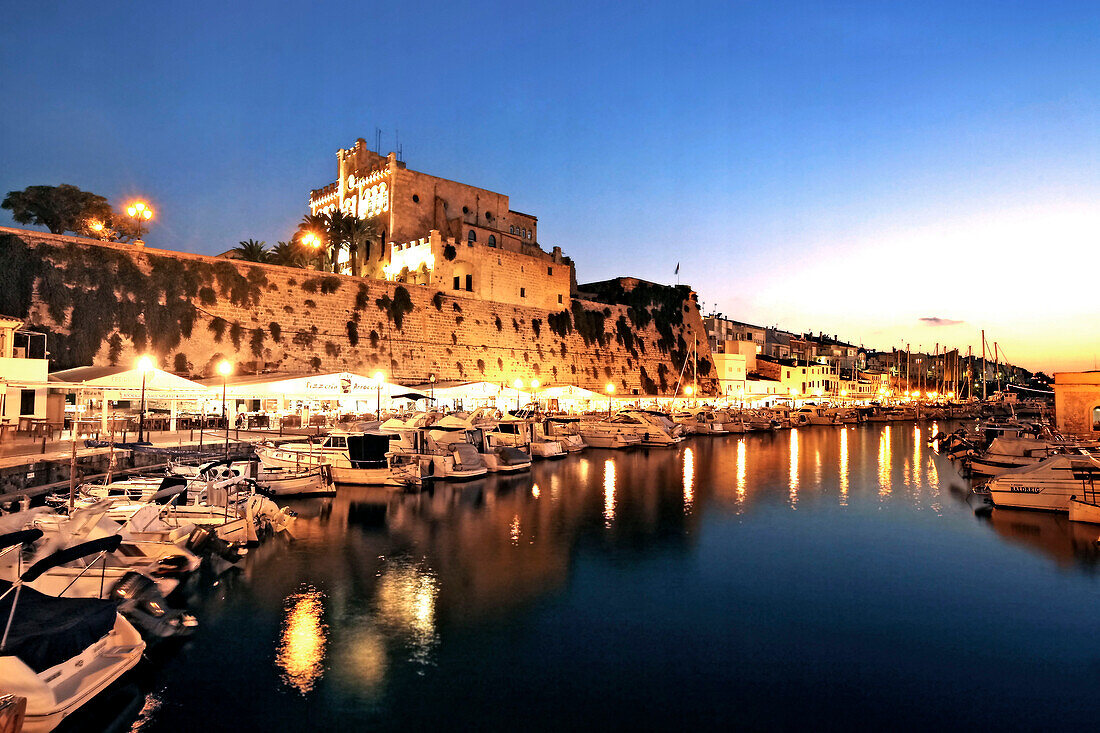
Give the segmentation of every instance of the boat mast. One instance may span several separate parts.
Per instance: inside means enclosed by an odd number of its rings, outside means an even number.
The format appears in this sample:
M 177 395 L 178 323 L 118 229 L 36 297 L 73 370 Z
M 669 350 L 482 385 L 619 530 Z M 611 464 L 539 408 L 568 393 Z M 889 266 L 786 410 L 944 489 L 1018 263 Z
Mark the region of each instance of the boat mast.
M 987 397 L 986 368 L 987 368 L 986 361 L 986 343 L 984 333 L 984 329 L 981 330 L 982 346 L 982 396 L 983 402 Z
M 907 341 L 906 348 L 906 390 L 907 392 L 911 391 L 910 372 L 910 345 Z

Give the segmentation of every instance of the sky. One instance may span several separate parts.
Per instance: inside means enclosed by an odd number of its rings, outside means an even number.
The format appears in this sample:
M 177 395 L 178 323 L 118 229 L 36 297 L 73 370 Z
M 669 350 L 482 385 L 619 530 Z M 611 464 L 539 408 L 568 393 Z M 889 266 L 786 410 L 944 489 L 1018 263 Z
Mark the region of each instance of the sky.
M 580 283 L 627 274 L 659 282 L 691 284 L 710 313 L 796 331 L 825 332 L 875 348 L 981 347 L 980 328 L 1016 364 L 1047 371 L 1095 368 L 1100 357 L 1100 306 L 1095 279 L 1100 221 L 1100 2 L 1041 2 L 763 2 L 289 3 L 7 2 L 0 26 L 0 192 L 66 182 L 106 196 L 116 205 L 140 195 L 158 211 L 148 245 L 215 255 L 250 237 L 272 243 L 289 238 L 306 207 L 309 191 L 335 180 L 336 151 L 383 129 L 383 153 L 401 144 L 408 167 L 508 194 L 513 209 L 538 215 L 540 245 L 561 247 L 575 260 Z

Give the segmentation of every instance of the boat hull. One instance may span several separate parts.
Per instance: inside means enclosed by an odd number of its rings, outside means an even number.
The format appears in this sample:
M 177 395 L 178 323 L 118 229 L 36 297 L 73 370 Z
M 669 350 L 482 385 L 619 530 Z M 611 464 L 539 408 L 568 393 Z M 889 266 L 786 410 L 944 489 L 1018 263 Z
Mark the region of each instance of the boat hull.
M 1100 524 L 1100 505 L 1085 502 L 1075 499 L 1070 499 L 1068 508 L 1069 518 L 1072 521 L 1096 524 Z

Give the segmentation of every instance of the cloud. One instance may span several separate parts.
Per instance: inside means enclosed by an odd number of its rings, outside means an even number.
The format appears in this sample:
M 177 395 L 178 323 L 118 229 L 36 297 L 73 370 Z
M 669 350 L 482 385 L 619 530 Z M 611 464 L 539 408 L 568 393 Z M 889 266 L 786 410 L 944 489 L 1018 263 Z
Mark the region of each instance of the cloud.
M 961 320 L 957 320 L 938 317 L 922 317 L 918 319 L 923 325 L 932 326 L 953 326 L 962 324 L 966 321 Z

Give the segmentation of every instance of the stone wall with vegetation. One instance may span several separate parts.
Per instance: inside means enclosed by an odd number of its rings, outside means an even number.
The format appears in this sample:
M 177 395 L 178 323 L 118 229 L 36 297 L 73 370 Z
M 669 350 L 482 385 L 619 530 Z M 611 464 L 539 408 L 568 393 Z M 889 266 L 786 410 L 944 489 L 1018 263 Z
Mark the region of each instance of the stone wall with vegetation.
M 211 376 L 217 362 L 225 357 L 237 363 L 239 372 L 323 372 L 344 370 L 367 374 L 382 369 L 393 382 L 417 383 L 434 373 L 439 380 L 484 380 L 499 382 L 538 378 L 543 385 L 574 384 L 602 392 L 606 383 L 613 382 L 619 394 L 670 394 L 686 359 L 685 378 L 690 383 L 694 367 L 703 390 L 714 390 L 713 370 L 697 302 L 690 289 L 648 285 L 632 292 L 602 292 L 597 300 L 574 300 L 560 312 L 459 297 L 429 286 L 409 285 L 116 244 L 0 227 L 0 314 L 24 318 L 33 329 L 49 333 L 51 370 L 91 364 L 127 364 L 143 353 L 154 354 L 162 368 L 187 376 Z M 698 360 L 690 358 L 698 335 Z

